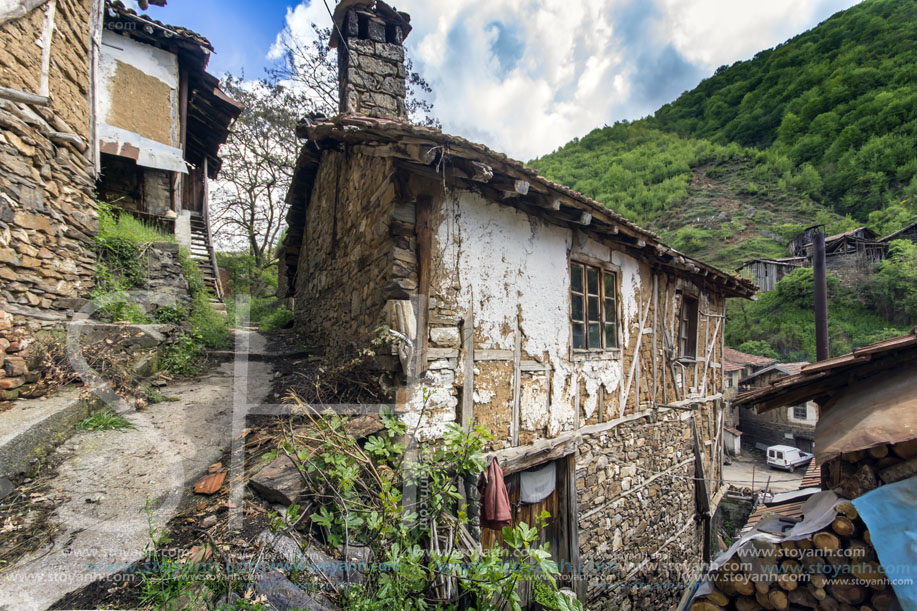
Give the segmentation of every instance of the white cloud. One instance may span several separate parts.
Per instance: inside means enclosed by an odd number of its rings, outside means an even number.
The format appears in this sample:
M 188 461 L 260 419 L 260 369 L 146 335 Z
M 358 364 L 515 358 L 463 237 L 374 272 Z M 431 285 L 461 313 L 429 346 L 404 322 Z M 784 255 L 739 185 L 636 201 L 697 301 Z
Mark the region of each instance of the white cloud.
M 852 0 L 657 0 L 455 0 L 443 3 L 426 0 L 398 0 L 397 7 L 411 14 L 414 28 L 406 43 L 418 69 L 433 87 L 435 111 L 447 132 L 473 139 L 524 161 L 552 150 L 573 138 L 615 120 L 640 118 L 694 85 L 720 65 L 747 58 L 813 26 L 837 11 L 856 3 Z M 296 36 L 311 38 L 311 21 L 327 27 L 331 20 L 320 0 L 288 10 L 287 21 Z

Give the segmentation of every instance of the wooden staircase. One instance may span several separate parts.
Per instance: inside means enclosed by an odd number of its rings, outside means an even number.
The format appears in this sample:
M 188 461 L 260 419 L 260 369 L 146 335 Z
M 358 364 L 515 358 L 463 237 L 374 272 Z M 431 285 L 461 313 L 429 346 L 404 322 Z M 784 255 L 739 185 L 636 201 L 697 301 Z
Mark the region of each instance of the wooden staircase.
M 212 295 L 211 301 L 216 309 L 224 311 L 222 291 L 218 281 L 218 271 L 207 221 L 205 217 L 198 215 L 192 215 L 190 220 L 191 230 L 191 258 L 197 262 L 203 276 L 204 283 Z

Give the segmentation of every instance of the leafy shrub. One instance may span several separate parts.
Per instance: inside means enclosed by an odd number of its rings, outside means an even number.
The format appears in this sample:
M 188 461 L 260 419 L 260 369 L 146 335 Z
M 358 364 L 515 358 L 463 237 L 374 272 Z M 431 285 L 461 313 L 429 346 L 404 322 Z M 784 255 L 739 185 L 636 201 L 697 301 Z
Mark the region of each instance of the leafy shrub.
M 779 354 L 771 347 L 769 343 L 763 340 L 750 340 L 742 343 L 737 349 L 741 352 L 748 354 L 769 358 L 778 359 L 780 358 Z
M 294 313 L 285 306 L 278 303 L 273 311 L 261 317 L 259 323 L 260 330 L 265 331 L 270 331 L 280 329 L 285 327 L 294 319 Z

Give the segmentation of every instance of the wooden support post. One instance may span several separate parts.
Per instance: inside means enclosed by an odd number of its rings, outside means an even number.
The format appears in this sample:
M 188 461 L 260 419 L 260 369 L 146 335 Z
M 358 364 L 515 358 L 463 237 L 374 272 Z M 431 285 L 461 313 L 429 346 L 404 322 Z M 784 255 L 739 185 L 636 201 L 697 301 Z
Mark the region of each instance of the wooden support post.
M 415 230 L 417 238 L 418 273 L 418 306 L 417 319 L 418 331 L 416 337 L 415 355 L 417 359 L 415 370 L 416 375 L 421 376 L 426 369 L 426 354 L 428 342 L 428 328 L 432 257 L 432 240 L 433 236 L 432 217 L 432 198 L 428 195 L 421 195 L 417 197 L 415 208 Z
M 710 499 L 708 491 L 705 471 L 702 457 L 700 436 L 698 430 L 696 418 L 692 418 L 693 426 L 695 461 L 695 480 L 696 484 L 695 493 L 697 512 L 702 517 L 704 538 L 703 545 L 703 562 L 706 563 L 710 561 L 711 552 L 710 545 L 710 528 L 711 524 L 710 507 Z
M 462 347 L 464 351 L 464 368 L 462 406 L 462 427 L 464 432 L 469 432 L 474 422 L 473 416 L 474 370 L 473 303 L 473 297 L 465 315 L 462 332 Z
M 654 407 L 657 403 L 658 369 L 658 356 L 659 358 L 658 348 L 659 318 L 658 305 L 658 274 L 653 273 L 653 310 L 654 314 L 653 331 L 652 364 L 652 395 L 651 400 Z
M 515 332 L 515 342 L 513 358 L 513 395 L 512 418 L 512 443 L 513 447 L 517 447 L 519 443 L 520 413 L 521 393 L 521 331 L 517 315 L 517 320 Z
M 624 395 L 620 407 L 620 416 L 623 417 L 625 413 L 626 403 L 629 398 L 630 391 L 637 367 L 639 363 L 639 355 L 643 332 L 649 312 L 651 304 L 651 299 L 648 299 L 645 309 L 642 316 L 633 354 L 630 372 L 628 378 L 627 384 L 624 388 Z M 639 411 L 639 405 L 637 405 L 635 411 Z M 639 394 L 637 398 L 637 403 L 639 403 Z

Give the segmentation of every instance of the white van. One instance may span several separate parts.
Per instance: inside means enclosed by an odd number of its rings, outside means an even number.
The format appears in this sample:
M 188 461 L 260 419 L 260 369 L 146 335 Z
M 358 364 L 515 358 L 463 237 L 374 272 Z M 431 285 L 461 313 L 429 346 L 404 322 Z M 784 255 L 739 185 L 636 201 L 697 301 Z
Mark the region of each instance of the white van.
M 770 467 L 787 470 L 792 473 L 796 467 L 806 465 L 812 460 L 814 454 L 808 453 L 791 446 L 781 445 L 774 445 L 767 448 L 767 463 Z

